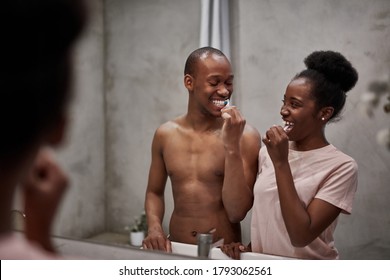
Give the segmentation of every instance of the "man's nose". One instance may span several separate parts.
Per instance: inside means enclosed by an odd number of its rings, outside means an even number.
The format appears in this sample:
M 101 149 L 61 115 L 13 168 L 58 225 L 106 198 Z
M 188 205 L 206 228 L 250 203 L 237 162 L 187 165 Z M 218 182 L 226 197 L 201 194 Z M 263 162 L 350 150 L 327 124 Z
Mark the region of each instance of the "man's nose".
M 229 91 L 227 87 L 225 85 L 221 85 L 218 89 L 217 93 L 226 97 L 229 95 Z

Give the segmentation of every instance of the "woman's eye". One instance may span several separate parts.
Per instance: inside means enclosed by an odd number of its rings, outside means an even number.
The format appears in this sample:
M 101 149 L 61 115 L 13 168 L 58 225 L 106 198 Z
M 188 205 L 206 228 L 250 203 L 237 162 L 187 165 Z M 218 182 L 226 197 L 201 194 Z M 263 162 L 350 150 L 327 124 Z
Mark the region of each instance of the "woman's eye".
M 282 100 L 282 104 L 283 106 L 287 106 L 291 108 L 296 108 L 300 107 L 300 104 L 296 102 L 290 102 L 288 103 L 284 100 Z

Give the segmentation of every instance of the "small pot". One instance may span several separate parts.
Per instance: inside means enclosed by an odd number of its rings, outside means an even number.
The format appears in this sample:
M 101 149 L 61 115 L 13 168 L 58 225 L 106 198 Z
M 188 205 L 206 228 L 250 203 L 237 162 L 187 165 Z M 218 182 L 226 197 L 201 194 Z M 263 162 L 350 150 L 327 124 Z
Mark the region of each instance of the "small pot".
M 138 231 L 140 232 L 130 232 L 130 244 L 134 246 L 142 246 L 143 239 L 145 238 L 144 232 L 142 231 Z

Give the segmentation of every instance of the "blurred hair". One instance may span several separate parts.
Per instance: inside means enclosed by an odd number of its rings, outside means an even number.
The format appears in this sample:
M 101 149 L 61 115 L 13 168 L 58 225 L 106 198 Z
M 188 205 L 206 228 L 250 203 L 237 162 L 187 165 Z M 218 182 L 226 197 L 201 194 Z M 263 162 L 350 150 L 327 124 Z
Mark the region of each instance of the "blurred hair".
M 0 127 L 2 134 L 0 141 L 0 158 L 18 156 L 34 142 L 44 130 L 53 125 L 64 112 L 70 93 L 72 69 L 71 51 L 76 38 L 80 35 L 87 19 L 85 0 L 3 0 L 0 12 L 0 34 L 1 38 L 0 53 Z

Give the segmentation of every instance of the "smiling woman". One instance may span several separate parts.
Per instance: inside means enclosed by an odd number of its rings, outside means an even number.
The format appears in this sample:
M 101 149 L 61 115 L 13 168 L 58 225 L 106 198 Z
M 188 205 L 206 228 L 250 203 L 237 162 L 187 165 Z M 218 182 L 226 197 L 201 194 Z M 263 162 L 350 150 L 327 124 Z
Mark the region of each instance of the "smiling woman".
M 350 214 L 357 186 L 357 165 L 354 159 L 343 153 L 327 141 L 324 133 L 327 122 L 337 116 L 345 103 L 346 94 L 357 82 L 358 76 L 356 71 L 349 62 L 339 53 L 331 51 L 319 51 L 311 54 L 305 59 L 306 69 L 294 77 L 287 87 L 280 113 L 286 124 L 285 128 L 274 126 L 267 131 L 263 140 L 265 146 L 261 149 L 259 157 L 259 172 L 254 189 L 254 198 L 251 234 L 251 250 L 255 252 L 307 259 L 338 259 L 338 252 L 334 245 L 333 233 L 336 227 L 338 215 L 342 213 Z M 232 246 L 224 249 L 230 255 L 237 258 Z

